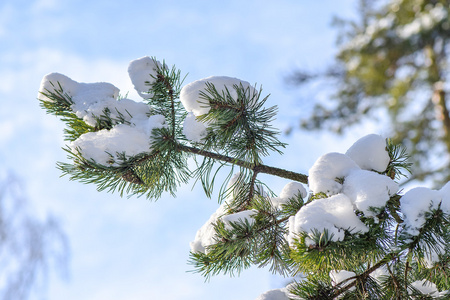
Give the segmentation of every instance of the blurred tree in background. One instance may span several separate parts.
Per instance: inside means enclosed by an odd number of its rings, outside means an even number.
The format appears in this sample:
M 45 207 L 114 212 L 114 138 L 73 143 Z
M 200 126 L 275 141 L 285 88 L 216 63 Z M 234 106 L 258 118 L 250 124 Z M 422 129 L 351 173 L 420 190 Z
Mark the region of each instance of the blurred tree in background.
M 450 0 L 395 0 L 385 1 L 361 0 L 359 8 L 359 21 L 336 19 L 334 23 L 339 28 L 338 49 L 334 65 L 324 72 L 314 73 L 297 70 L 290 79 L 296 85 L 322 80 L 331 81 L 335 92 L 329 101 L 315 104 L 312 114 L 301 121 L 301 127 L 308 129 L 324 129 L 339 133 L 344 132 L 349 126 L 358 124 L 367 119 L 375 119 L 395 143 L 406 145 L 410 152 L 413 164 L 411 180 L 431 180 L 437 184 L 450 180 L 450 122 L 448 96 L 449 85 L 448 78 L 448 62 L 450 31 Z
M 18 178 L 11 174 L 0 176 L 0 300 L 19 300 L 28 299 L 34 294 L 41 294 L 46 284 L 51 267 L 57 267 L 64 275 L 67 265 L 69 247 L 67 238 L 54 216 L 47 216 L 44 221 L 36 217 L 36 212 L 31 211 L 30 206 L 24 195 L 23 188 Z

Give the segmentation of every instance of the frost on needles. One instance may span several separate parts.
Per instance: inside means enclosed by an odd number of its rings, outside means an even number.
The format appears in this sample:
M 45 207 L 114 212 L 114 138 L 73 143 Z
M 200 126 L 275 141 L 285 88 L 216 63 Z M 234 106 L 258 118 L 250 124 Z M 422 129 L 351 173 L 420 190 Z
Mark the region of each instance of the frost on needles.
M 359 139 L 344 153 L 329 153 L 319 157 L 306 174 L 265 165 L 262 158 L 279 153 L 286 145 L 279 140 L 279 131 L 270 124 L 276 115 L 276 107 L 265 107 L 267 98 L 262 96 L 261 89 L 237 78 L 213 76 L 184 85 L 180 70 L 148 56 L 130 62 L 128 73 L 137 92 L 143 98 L 139 101 L 123 98 L 118 88 L 108 83 L 81 83 L 54 72 L 43 77 L 38 98 L 46 112 L 59 116 L 66 124 L 65 135 L 69 163 L 58 163 L 59 168 L 72 179 L 96 185 L 99 190 L 117 191 L 122 195 L 142 195 L 157 200 L 165 191 L 175 196 L 178 186 L 192 182 L 201 184 L 207 197 L 213 197 L 216 185 L 221 186 L 217 196 L 219 207 L 198 231 L 192 240 L 190 261 L 195 271 L 208 278 L 221 273 L 235 275 L 251 266 L 268 267 L 269 271 L 291 278 L 291 283 L 284 288 L 269 291 L 256 298 L 262 300 L 311 299 L 417 299 L 449 297 L 449 244 L 450 182 L 438 191 L 418 186 L 403 194 L 398 181 L 409 168 L 405 149 L 376 134 L 370 134 Z M 277 195 L 267 183 L 259 180 L 262 173 L 287 179 L 285 187 Z

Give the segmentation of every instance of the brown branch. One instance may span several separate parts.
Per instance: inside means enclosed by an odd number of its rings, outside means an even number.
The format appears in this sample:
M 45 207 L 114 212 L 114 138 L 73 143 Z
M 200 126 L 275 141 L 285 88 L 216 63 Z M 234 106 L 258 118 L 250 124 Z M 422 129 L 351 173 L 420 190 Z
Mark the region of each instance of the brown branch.
M 436 108 L 438 114 L 436 118 L 442 122 L 443 129 L 444 133 L 443 142 L 446 144 L 447 150 L 450 154 L 450 115 L 449 110 L 446 103 L 446 93 L 444 90 L 443 83 L 445 79 L 441 68 L 442 62 L 445 58 L 445 52 L 437 53 L 436 52 L 432 45 L 427 45 L 425 48 L 425 52 L 430 61 L 430 65 L 428 71 L 429 81 L 432 86 L 433 90 L 432 100 Z
M 260 164 L 256 165 L 252 163 L 216 153 L 184 145 L 179 144 L 178 146 L 179 150 L 186 152 L 195 154 L 207 157 L 232 164 L 255 171 L 256 169 L 260 173 L 268 174 L 300 182 L 306 184 L 308 183 L 308 176 L 303 174 L 290 171 L 278 168 Z

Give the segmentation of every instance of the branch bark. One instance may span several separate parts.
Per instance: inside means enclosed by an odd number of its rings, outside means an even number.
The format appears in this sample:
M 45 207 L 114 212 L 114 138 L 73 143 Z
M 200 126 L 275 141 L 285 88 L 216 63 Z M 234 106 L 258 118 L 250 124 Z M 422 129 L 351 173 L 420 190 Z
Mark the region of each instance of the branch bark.
M 279 177 L 296 181 L 306 184 L 308 183 L 308 176 L 303 174 L 290 171 L 279 168 L 269 166 L 260 164 L 256 165 L 242 160 L 236 159 L 231 157 L 208 151 L 184 145 L 179 144 L 178 146 L 179 150 L 190 153 L 207 157 L 232 164 L 255 171 L 255 172 L 273 175 Z

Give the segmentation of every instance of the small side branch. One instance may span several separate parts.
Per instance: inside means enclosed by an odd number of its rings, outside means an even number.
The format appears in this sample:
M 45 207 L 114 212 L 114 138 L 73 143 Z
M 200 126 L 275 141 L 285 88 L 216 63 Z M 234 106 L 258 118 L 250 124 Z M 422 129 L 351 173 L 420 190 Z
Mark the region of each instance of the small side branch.
M 377 269 L 385 265 L 390 261 L 391 261 L 397 257 L 397 253 L 391 253 L 387 255 L 377 263 L 359 275 L 351 277 L 345 280 L 344 282 L 347 281 L 354 280 L 341 288 L 337 290 L 331 295 L 333 299 L 334 299 L 350 289 L 350 288 L 354 287 L 357 283 L 357 279 L 361 279 L 363 280 L 366 278 L 373 272 Z

